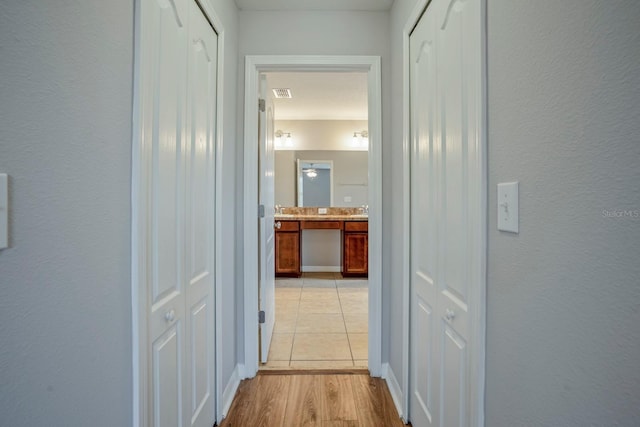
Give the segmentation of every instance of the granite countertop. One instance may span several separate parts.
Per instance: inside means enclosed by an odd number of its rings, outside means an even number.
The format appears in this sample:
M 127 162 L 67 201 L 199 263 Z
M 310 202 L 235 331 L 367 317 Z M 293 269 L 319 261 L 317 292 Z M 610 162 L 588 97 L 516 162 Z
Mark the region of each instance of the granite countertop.
M 368 221 L 368 216 L 356 214 L 357 215 L 347 215 L 325 214 L 275 214 L 274 217 L 275 220 L 308 221 Z

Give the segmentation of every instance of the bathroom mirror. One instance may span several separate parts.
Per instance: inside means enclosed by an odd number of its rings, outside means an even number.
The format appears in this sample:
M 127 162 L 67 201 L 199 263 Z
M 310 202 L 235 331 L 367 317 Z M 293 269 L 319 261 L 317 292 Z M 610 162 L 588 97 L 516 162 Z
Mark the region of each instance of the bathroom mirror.
M 329 160 L 311 160 L 297 159 L 297 207 L 320 207 L 333 205 L 333 162 Z
M 275 151 L 274 177 L 275 203 L 284 206 L 299 206 L 299 191 L 302 190 L 302 202 L 305 207 L 358 207 L 368 204 L 368 153 L 363 151 L 313 150 L 305 150 L 299 151 L 293 150 L 283 151 Z M 300 173 L 298 169 L 299 161 L 310 163 L 326 163 L 330 164 L 331 187 L 329 203 L 313 206 L 304 189 L 304 181 L 301 189 L 299 185 Z

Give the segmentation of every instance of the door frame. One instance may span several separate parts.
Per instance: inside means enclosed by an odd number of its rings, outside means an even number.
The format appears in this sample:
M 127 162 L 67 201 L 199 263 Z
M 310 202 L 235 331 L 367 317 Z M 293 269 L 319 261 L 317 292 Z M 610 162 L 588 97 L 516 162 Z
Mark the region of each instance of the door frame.
M 259 273 L 258 240 L 258 111 L 255 97 L 258 92 L 258 75 L 263 72 L 366 72 L 368 76 L 369 180 L 369 286 L 369 327 L 368 356 L 369 370 L 372 376 L 382 376 L 382 324 L 381 303 L 382 273 L 381 268 L 382 252 L 382 122 L 381 85 L 381 65 L 379 56 L 347 56 L 249 55 L 245 57 L 244 136 L 244 291 L 244 356 L 243 379 L 255 376 L 258 370 L 258 285 Z
M 480 266 L 477 279 L 480 284 L 478 289 L 472 290 L 476 304 L 474 308 L 475 316 L 471 330 L 471 339 L 476 346 L 475 357 L 471 357 L 470 378 L 475 387 L 476 398 L 470 403 L 473 410 L 469 417 L 472 426 L 484 427 L 485 386 L 487 263 L 488 203 L 488 184 L 487 141 L 488 129 L 487 112 L 488 108 L 487 85 L 487 0 L 480 0 L 481 38 L 481 90 L 479 110 L 481 164 L 479 168 L 481 172 L 481 203 L 477 214 L 481 223 L 480 237 L 477 249 L 480 253 Z M 402 332 L 403 336 L 402 407 L 400 411 L 405 422 L 410 419 L 410 358 L 411 282 L 410 247 L 411 240 L 410 215 L 411 177 L 410 74 L 410 49 L 409 40 L 411 33 L 432 0 L 417 0 L 403 27 L 403 108 L 402 125 L 403 133 L 402 148 L 403 178 L 403 232 L 402 253 L 403 257 L 402 278 L 403 288 L 402 295 L 403 307 Z
M 151 176 L 143 173 L 145 159 L 144 152 L 147 148 L 142 140 L 143 132 L 141 73 L 141 0 L 134 0 L 134 47 L 132 137 L 131 192 L 131 293 L 132 321 L 132 392 L 133 396 L 132 423 L 133 427 L 145 427 L 149 425 L 148 414 L 150 402 L 147 387 L 150 376 L 151 356 L 147 350 L 148 330 L 147 310 L 149 302 L 146 286 L 145 256 L 149 249 L 149 242 L 143 238 L 149 225 L 143 188 Z M 214 396 L 216 421 L 222 420 L 222 406 L 220 400 L 223 393 L 221 378 L 221 360 L 216 352 L 221 346 L 221 283 L 222 283 L 220 255 L 223 251 L 222 242 L 218 237 L 223 229 L 222 218 L 222 158 L 224 134 L 223 130 L 224 70 L 224 62 L 225 30 L 210 0 L 191 0 L 197 4 L 217 34 L 216 128 L 214 147 L 215 182 L 214 187 L 214 213 L 215 217 L 214 234 L 214 260 L 215 272 L 213 289 L 215 313 L 213 317 L 215 372 Z

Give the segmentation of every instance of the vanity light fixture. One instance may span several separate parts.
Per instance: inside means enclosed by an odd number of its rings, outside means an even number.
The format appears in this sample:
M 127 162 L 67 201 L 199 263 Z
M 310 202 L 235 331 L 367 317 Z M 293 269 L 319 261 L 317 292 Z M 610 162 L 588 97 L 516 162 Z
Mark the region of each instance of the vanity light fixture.
M 284 132 L 281 130 L 277 130 L 274 135 L 275 135 L 275 139 L 274 144 L 276 149 L 284 149 L 293 148 L 293 143 L 292 138 L 290 132 Z
M 368 130 L 364 130 L 360 132 L 354 132 L 353 136 L 352 145 L 355 148 L 363 149 L 367 149 L 368 147 Z

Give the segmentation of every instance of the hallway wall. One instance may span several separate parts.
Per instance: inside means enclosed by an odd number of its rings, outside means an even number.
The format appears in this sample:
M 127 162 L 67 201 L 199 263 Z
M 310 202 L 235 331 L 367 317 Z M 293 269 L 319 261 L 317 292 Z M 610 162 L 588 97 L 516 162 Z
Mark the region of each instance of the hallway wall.
M 486 416 L 486 426 L 517 425 L 637 425 L 640 414 L 640 263 L 640 71 L 640 2 L 632 0 L 577 0 L 530 2 L 490 0 L 488 5 L 489 123 L 489 227 Z M 496 183 L 512 180 L 520 180 L 520 235 L 496 231 Z M 605 211 L 628 210 L 636 212 L 636 217 L 607 217 Z
M 279 11 L 275 12 L 263 11 L 239 11 L 240 34 L 238 74 L 244 76 L 244 55 L 381 55 L 382 70 L 383 186 L 383 218 L 390 218 L 391 206 L 387 201 L 390 193 L 389 165 L 386 161 L 389 156 L 389 108 L 390 89 L 389 12 L 365 12 Z M 238 261 L 237 269 L 238 285 L 237 290 L 238 354 L 243 355 L 243 279 L 242 248 L 238 247 L 237 257 Z M 387 359 L 389 329 L 388 325 L 389 271 L 383 264 L 382 316 L 383 320 L 383 364 Z M 383 224 L 383 260 L 390 256 L 389 248 L 390 228 L 386 220 Z M 239 78 L 238 91 L 238 116 L 243 118 L 244 100 L 244 80 Z M 237 178 L 239 189 L 243 184 L 243 152 L 239 149 L 237 160 Z M 238 212 L 244 212 L 243 202 L 240 197 L 236 199 Z M 242 120 L 238 120 L 238 141 L 242 140 Z M 242 242 L 244 238 L 241 227 L 238 227 L 237 241 Z
M 640 3 L 632 0 L 579 0 L 531 2 L 488 0 L 488 139 L 489 193 L 486 388 L 486 426 L 635 425 L 640 417 L 640 371 L 636 368 L 640 355 L 640 288 L 637 281 L 640 276 L 640 184 L 640 103 Z M 402 204 L 402 168 L 402 29 L 417 0 L 395 0 L 391 15 L 392 55 L 392 169 L 394 205 Z M 496 231 L 496 183 L 520 180 L 520 231 L 518 235 Z M 401 284 L 395 281 L 391 295 L 391 331 L 402 330 Z M 392 335 L 390 364 L 397 376 L 403 371 L 400 334 Z M 402 272 L 401 241 L 393 240 L 391 274 L 398 278 Z M 402 230 L 402 213 L 394 211 L 394 236 Z M 626 211 L 637 217 L 615 217 L 615 211 Z
M 8 426 L 44 425 L 93 426 L 130 426 L 132 417 L 131 361 L 130 210 L 133 25 L 133 6 L 129 0 L 115 1 L 1 2 L 0 17 L 0 171 L 10 174 L 10 249 L 0 250 L 0 424 Z
M 69 426 L 129 426 L 132 420 L 131 273 L 131 137 L 134 37 L 134 1 L 120 0 L 106 2 L 61 0 L 54 2 L 0 2 L 0 171 L 10 174 L 10 248 L 0 252 L 0 424 L 8 426 L 42 425 Z M 227 224 L 235 223 L 235 153 L 237 62 L 237 10 L 232 0 L 210 0 L 226 29 L 224 121 L 223 221 Z M 222 236 L 230 250 L 222 253 L 223 305 L 232 313 L 223 313 L 222 363 L 233 367 L 221 375 L 228 380 L 236 360 L 233 315 L 235 271 L 234 234 L 232 226 Z

